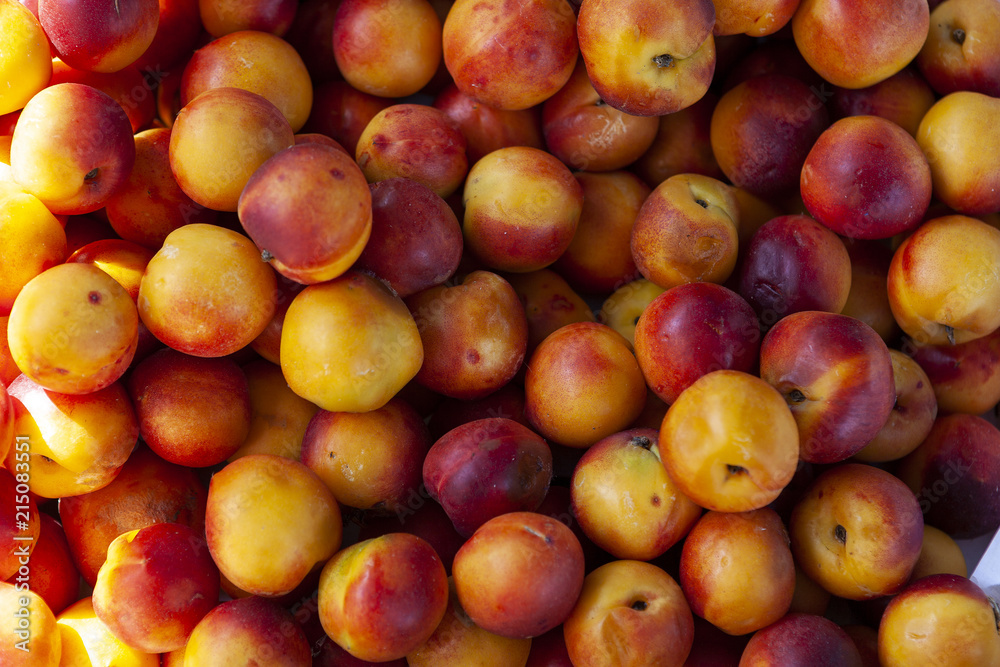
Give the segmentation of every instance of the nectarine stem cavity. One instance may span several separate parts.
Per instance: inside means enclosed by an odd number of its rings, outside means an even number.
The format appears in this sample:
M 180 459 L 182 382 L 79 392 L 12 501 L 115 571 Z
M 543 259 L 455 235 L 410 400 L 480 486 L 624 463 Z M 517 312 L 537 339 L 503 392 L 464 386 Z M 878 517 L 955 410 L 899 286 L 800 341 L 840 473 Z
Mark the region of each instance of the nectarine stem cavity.
M 803 392 L 798 389 L 794 389 L 787 394 L 787 401 L 792 404 L 797 404 L 803 402 L 806 398 Z
M 644 600 L 640 599 L 634 601 L 629 605 L 631 609 L 638 611 L 645 611 L 648 607 L 648 603 Z
M 662 54 L 652 58 L 652 61 L 658 66 L 656 67 L 665 68 L 672 67 L 674 63 L 674 60 L 672 56 L 668 54 Z
M 958 44 L 964 44 L 966 34 L 964 30 L 960 28 L 957 28 L 952 31 L 951 35 L 953 40 Z
M 834 535 L 838 542 L 842 544 L 846 544 L 847 532 L 843 525 L 837 524 L 834 530 Z

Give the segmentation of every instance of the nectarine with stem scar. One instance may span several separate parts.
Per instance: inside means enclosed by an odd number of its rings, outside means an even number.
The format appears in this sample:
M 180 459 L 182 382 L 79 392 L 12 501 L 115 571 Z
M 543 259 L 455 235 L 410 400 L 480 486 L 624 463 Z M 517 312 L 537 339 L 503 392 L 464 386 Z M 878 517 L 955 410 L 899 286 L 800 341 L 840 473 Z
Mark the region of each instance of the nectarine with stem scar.
M 712 32 L 716 17 L 714 5 L 710 0 L 672 0 L 651 5 L 641 0 L 589 0 L 581 6 L 577 23 L 580 52 L 592 83 L 603 101 L 615 108 L 632 115 L 659 116 L 681 110 L 698 101 L 707 91 L 714 72 L 716 56 Z
M 597 667 L 601 665 L 619 665 L 623 667 L 636 667 L 653 664 L 664 667 L 682 667 L 694 642 L 694 621 L 691 610 L 679 585 L 666 571 L 650 563 L 633 560 L 617 560 L 602 566 L 587 575 L 579 598 L 563 628 L 566 646 L 573 665 L 584 667 Z
M 659 441 L 661 455 L 668 473 L 681 490 L 699 505 L 711 510 L 737 512 L 758 509 L 772 502 L 792 479 L 798 463 L 799 447 L 798 430 L 790 410 L 778 391 L 756 376 L 737 370 L 716 370 L 701 377 L 683 391 L 669 408 L 660 428 Z
M 818 477 L 794 509 L 789 524 L 792 552 L 804 573 L 834 595 L 853 600 L 866 600 L 896 593 L 904 587 L 919 556 L 923 537 L 923 518 L 917 498 L 903 481 L 886 471 L 867 464 L 847 463 L 828 469 Z
M 577 518 L 584 534 L 600 548 L 620 559 L 653 560 L 683 539 L 701 514 L 701 508 L 679 490 L 662 464 L 656 430 L 641 428 L 625 430 L 602 439 L 586 450 L 574 469 L 570 483 L 573 516 Z
M 739 208 L 729 185 L 711 177 L 695 174 L 677 174 L 660 183 L 645 199 L 632 226 L 630 243 L 635 264 L 644 277 L 666 289 L 689 282 L 723 283 L 735 269 L 738 249 Z
M 783 317 L 765 336 L 760 347 L 760 377 L 776 388 L 788 403 L 798 427 L 801 459 L 813 463 L 835 463 L 856 454 L 876 436 L 890 416 L 896 397 L 892 360 L 887 345 L 868 325 L 847 316 L 819 311 L 804 311 Z
M 999 230 L 977 219 L 962 215 L 946 215 L 925 222 L 895 250 L 889 269 L 887 285 L 890 307 L 899 326 L 918 344 L 961 344 L 988 335 L 1000 327 L 1000 238 Z
M 120 104 L 105 93 L 91 86 L 78 83 L 63 83 L 48 87 L 32 97 L 20 114 L 10 143 L 10 164 L 13 181 L 41 200 L 52 213 L 74 215 L 92 212 L 102 207 L 107 201 L 126 181 L 134 165 L 136 153 L 131 124 Z
M 915 60 L 923 76 L 933 89 L 941 95 L 964 90 L 994 96 L 1000 95 L 1000 54 L 995 37 L 1000 27 L 1000 8 L 995 3 L 972 0 L 948 0 L 932 8 L 930 19 L 930 28 L 925 41 Z

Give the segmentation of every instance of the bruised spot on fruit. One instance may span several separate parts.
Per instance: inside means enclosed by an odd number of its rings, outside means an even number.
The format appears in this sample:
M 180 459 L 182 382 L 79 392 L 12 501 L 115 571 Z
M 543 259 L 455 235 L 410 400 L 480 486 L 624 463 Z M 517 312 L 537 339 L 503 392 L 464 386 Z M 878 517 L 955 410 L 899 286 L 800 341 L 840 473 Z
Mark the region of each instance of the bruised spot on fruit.
M 345 180 L 345 174 L 341 170 L 337 169 L 330 169 L 329 172 L 332 177 L 337 180 Z
M 668 68 L 673 66 L 674 60 L 672 56 L 668 54 L 661 54 L 652 58 L 652 61 L 660 68 Z
M 652 505 L 657 507 L 661 505 L 661 500 L 659 496 L 657 495 L 653 495 L 651 499 L 651 501 Z
M 644 611 L 648 608 L 648 604 L 646 600 L 641 599 L 637 599 L 630 603 L 629 608 L 638 611 Z
M 956 43 L 960 45 L 964 44 L 966 34 L 964 30 L 960 28 L 955 28 L 951 34 L 952 38 Z
M 100 304 L 102 300 L 102 297 L 99 291 L 92 291 L 88 293 L 88 301 L 92 304 Z
M 629 442 L 629 444 L 640 447 L 648 451 L 652 445 L 652 441 L 649 437 L 645 436 L 634 436 Z
M 836 540 L 842 544 L 846 544 L 847 536 L 847 532 L 843 525 L 837 524 L 834 529 L 834 535 Z
M 467 350 L 466 357 L 468 363 L 473 364 L 478 364 L 480 360 L 480 356 L 478 352 L 474 349 Z

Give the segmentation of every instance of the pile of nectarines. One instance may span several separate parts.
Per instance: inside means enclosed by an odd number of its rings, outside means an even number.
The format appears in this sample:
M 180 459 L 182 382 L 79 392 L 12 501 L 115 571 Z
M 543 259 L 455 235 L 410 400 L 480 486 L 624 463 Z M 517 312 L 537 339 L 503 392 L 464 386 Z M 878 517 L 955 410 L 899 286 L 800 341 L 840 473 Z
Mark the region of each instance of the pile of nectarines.
M 0 665 L 352 665 L 934 667 L 1000 665 L 1000 606 L 970 579 L 968 562 L 1000 524 L 1000 1 L 975 0 L 0 0 Z

